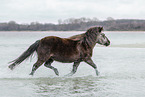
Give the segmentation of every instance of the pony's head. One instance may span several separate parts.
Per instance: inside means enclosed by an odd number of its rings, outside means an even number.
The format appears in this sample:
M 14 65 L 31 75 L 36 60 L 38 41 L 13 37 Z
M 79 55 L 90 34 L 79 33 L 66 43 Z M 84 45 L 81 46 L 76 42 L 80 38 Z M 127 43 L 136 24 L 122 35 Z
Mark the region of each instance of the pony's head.
M 96 42 L 97 43 L 101 45 L 109 46 L 110 44 L 110 40 L 106 37 L 104 33 L 102 33 L 103 27 L 93 27 L 89 29 L 88 28 L 87 32 L 92 32 L 89 34 L 94 33 L 95 33 L 97 37 Z
M 104 33 L 100 33 L 98 36 L 98 38 L 96 42 L 99 44 L 103 45 L 108 46 L 110 45 L 110 41 L 106 36 Z

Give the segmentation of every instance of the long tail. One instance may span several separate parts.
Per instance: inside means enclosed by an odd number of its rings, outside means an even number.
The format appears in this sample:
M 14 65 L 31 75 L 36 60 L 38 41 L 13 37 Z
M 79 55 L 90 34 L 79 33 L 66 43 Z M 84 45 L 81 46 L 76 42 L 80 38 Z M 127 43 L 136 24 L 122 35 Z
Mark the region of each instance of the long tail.
M 29 57 L 31 56 L 29 55 L 32 55 L 37 49 L 39 45 L 40 40 L 38 40 L 30 46 L 23 54 L 13 61 L 12 62 L 11 66 L 10 64 L 9 67 L 12 71 L 13 70 L 15 66 L 20 64 L 22 62 Z

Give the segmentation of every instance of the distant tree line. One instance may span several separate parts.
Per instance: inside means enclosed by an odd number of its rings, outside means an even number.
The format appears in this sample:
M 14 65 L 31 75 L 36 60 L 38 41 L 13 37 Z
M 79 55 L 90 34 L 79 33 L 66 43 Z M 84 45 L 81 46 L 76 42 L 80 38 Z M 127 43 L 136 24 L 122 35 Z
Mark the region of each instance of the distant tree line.
M 14 21 L 11 21 L 7 23 L 0 23 L 0 31 L 72 31 L 74 30 L 79 31 L 86 30 L 90 27 L 95 26 L 103 26 L 104 28 L 104 30 L 111 31 L 145 31 L 145 20 L 126 19 L 120 19 L 116 20 L 111 17 L 108 17 L 107 20 L 103 21 L 100 21 L 100 20 L 96 18 L 91 18 L 93 19 L 83 17 L 81 18 L 71 18 L 63 20 L 58 20 L 58 24 L 46 23 L 43 24 L 38 22 L 33 22 L 29 24 L 19 24 Z

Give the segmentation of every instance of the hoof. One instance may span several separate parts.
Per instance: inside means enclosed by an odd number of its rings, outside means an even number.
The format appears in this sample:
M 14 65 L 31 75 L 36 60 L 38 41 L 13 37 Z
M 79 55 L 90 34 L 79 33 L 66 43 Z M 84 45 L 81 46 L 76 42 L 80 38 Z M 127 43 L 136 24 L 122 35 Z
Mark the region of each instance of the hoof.
M 96 71 L 96 75 L 99 76 L 100 74 L 100 73 L 97 69 Z
M 33 75 L 32 71 L 29 75 L 33 76 Z
M 58 76 L 59 76 L 59 73 L 54 73 Z
M 101 75 L 100 74 L 100 72 L 96 73 L 97 76 Z
M 7 66 L 12 70 L 14 69 L 14 66 L 12 65 Z
M 59 73 L 57 69 L 54 69 L 55 74 L 58 76 L 59 76 Z

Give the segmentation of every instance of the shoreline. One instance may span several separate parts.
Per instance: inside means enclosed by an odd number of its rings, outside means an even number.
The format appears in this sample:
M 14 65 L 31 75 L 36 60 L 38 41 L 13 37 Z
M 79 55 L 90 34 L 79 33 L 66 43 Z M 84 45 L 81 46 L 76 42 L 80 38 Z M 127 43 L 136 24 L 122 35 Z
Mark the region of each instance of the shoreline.
M 0 33 L 3 32 L 27 32 L 25 33 L 30 32 L 75 32 L 73 33 L 82 32 L 86 32 L 84 31 L 55 31 L 51 30 L 53 31 L 0 31 Z M 107 32 L 112 33 L 145 33 L 145 31 L 101 31 L 104 32 L 109 33 Z

